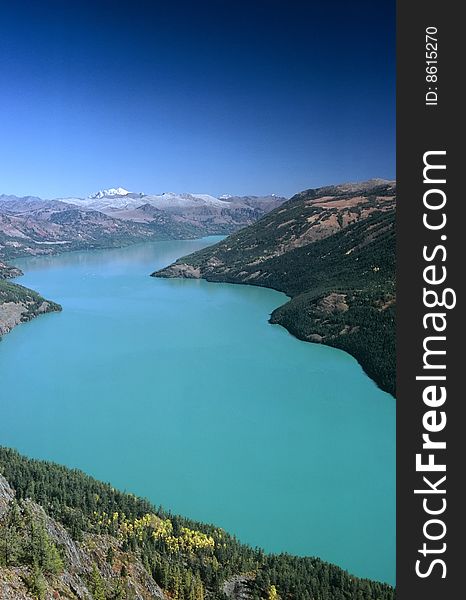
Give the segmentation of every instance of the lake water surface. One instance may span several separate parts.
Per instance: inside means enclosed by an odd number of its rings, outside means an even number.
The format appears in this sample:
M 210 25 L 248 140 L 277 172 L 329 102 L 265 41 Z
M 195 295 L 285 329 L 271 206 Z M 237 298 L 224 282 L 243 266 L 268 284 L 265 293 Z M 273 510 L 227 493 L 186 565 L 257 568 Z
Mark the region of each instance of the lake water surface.
M 315 555 L 342 566 L 354 574 L 395 583 L 395 400 L 377 388 L 351 356 L 327 347 L 298 341 L 279 326 L 268 325 L 269 313 L 287 299 L 282 293 L 259 288 L 188 280 L 164 280 L 149 277 L 150 272 L 217 239 L 211 239 L 150 243 L 122 249 L 69 254 L 15 261 L 26 273 L 17 281 L 62 304 L 63 313 L 46 315 L 15 329 L 0 342 L 0 443 L 33 457 L 49 459 L 82 470 L 117 487 L 139 494 L 180 514 L 222 526 L 243 541 L 270 551 Z

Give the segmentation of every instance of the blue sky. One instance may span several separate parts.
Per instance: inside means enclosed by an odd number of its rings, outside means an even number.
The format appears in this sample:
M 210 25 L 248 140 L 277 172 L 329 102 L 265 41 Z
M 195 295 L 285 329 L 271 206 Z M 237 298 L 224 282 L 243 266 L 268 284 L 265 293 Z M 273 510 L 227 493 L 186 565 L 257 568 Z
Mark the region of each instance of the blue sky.
M 395 1 L 236 0 L 154 1 L 19 0 L 1 3 L 0 76 L 0 193 L 49 197 L 85 195 L 104 187 L 121 186 L 142 192 L 185 191 L 219 194 L 291 194 L 310 187 L 369 178 L 395 176 Z

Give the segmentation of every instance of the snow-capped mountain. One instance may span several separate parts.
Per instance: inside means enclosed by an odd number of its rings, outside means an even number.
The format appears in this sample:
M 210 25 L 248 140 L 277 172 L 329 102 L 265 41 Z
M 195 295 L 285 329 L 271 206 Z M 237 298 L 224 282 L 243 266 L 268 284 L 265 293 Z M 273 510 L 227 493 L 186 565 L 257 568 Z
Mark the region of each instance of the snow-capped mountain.
M 106 197 L 123 196 L 130 194 L 130 192 L 122 187 L 112 188 L 100 190 L 97 192 L 89 196 L 90 199 L 98 199 Z
M 61 248 L 72 249 L 107 247 L 148 239 L 188 239 L 211 235 L 226 235 L 253 223 L 258 219 L 284 202 L 285 198 L 251 196 L 220 198 L 207 194 L 175 193 L 171 192 L 152 195 L 132 192 L 121 187 L 103 189 L 84 198 L 75 197 L 46 200 L 36 197 L 19 197 L 8 195 L 0 195 L 0 255 L 10 256 L 56 252 Z
M 213 219 L 217 222 L 223 222 L 225 216 L 236 212 L 234 220 L 247 223 L 258 218 L 263 214 L 275 208 L 287 199 L 273 195 L 266 196 L 234 196 L 227 194 L 217 197 L 209 194 L 164 192 L 160 194 L 147 194 L 140 192 L 132 192 L 122 187 L 102 189 L 85 197 L 68 197 L 45 201 L 38 198 L 20 198 L 3 196 L 2 208 L 6 210 L 20 208 L 26 211 L 35 210 L 46 203 L 48 209 L 54 203 L 73 205 L 85 211 L 94 210 L 108 215 L 126 220 L 141 221 L 141 208 L 145 207 L 144 213 L 148 213 L 147 207 L 170 214 L 204 220 L 208 218 Z M 142 220 L 148 219 L 146 214 Z M 254 214 L 248 215 L 252 210 Z
M 108 211 L 113 213 L 120 210 L 128 210 L 135 209 L 143 205 L 148 204 L 162 210 L 179 210 L 200 207 L 206 207 L 221 208 L 228 207 L 228 203 L 214 196 L 207 194 L 180 193 L 168 192 L 160 194 L 148 194 L 131 192 L 125 188 L 120 187 L 100 190 L 90 195 L 86 198 L 64 198 L 60 200 L 83 207 L 104 212 Z
M 158 208 L 164 209 L 177 208 L 189 208 L 199 206 L 211 206 L 221 208 L 228 204 L 218 198 L 208 194 L 184 193 L 165 192 L 159 195 L 150 195 L 144 196 L 144 200 L 148 203 Z

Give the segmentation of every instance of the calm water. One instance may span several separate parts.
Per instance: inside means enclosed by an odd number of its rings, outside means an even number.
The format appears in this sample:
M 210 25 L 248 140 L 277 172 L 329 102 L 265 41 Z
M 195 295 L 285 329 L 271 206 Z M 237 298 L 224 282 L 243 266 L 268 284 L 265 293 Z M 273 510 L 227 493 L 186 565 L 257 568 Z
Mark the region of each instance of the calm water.
M 282 328 L 266 323 L 271 311 L 286 300 L 283 294 L 258 288 L 182 280 L 150 279 L 149 272 L 215 240 L 203 240 L 153 243 L 126 248 L 20 261 L 26 274 L 18 281 L 63 304 L 63 313 L 46 315 L 17 328 L 0 343 L 1 414 L 0 443 L 34 457 L 50 459 L 83 470 L 118 487 L 142 495 L 178 513 L 222 526 L 246 542 L 273 551 L 317 555 L 359 575 L 394 582 L 395 556 L 395 401 L 365 376 L 356 361 L 344 352 L 296 340 Z

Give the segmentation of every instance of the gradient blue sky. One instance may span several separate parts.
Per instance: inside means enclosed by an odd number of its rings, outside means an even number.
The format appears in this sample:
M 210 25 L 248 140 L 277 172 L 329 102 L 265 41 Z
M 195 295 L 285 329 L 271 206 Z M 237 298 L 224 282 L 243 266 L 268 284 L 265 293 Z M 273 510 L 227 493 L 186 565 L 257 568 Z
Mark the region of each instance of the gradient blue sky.
M 49 197 L 86 195 L 102 187 L 120 186 L 143 192 L 186 191 L 219 194 L 292 194 L 303 189 L 337 182 L 395 176 L 395 1 L 302 0 L 132 1 L 17 0 L 0 3 L 0 193 Z

